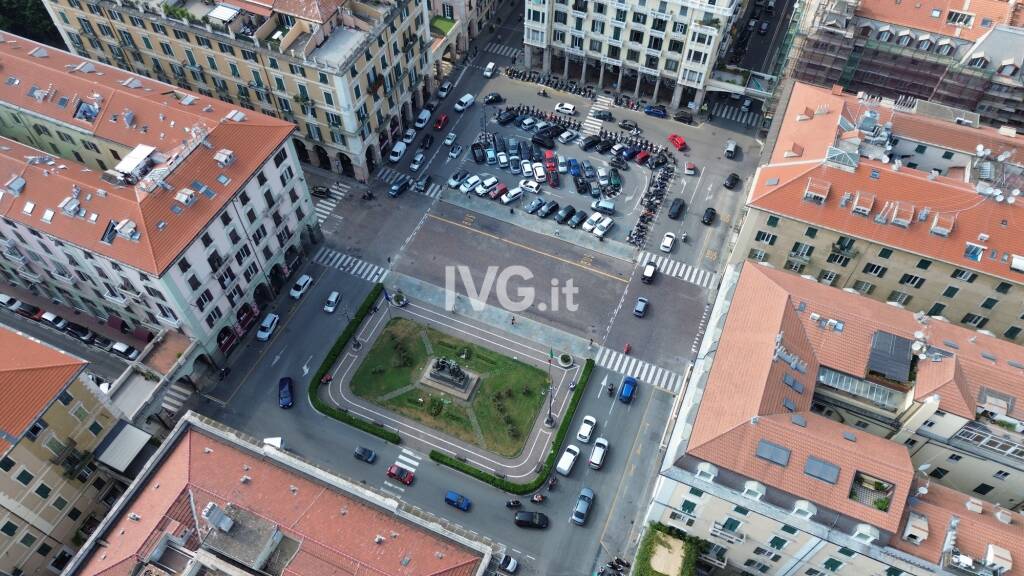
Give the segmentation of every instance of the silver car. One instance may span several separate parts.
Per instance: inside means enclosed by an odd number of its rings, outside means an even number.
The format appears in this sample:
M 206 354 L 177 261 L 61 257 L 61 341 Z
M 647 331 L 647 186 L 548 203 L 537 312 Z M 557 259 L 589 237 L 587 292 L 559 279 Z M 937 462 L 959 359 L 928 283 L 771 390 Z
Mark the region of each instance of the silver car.
M 571 520 L 574 523 L 581 526 L 585 524 L 594 500 L 594 492 L 590 489 L 584 486 L 581 490 L 576 504 L 572 513 Z

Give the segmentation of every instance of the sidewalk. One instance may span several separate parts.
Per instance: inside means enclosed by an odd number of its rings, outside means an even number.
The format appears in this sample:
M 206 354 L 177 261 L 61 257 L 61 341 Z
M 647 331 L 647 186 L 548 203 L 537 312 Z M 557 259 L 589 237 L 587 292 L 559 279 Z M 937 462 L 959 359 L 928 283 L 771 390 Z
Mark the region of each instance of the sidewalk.
M 514 333 L 494 328 L 466 315 L 447 312 L 427 300 L 422 300 L 403 286 L 403 291 L 409 299 L 409 304 L 402 308 L 393 307 L 381 299 L 378 311 L 368 316 L 356 337 L 361 346 L 358 351 L 348 348 L 331 372 L 333 379 L 324 399 L 334 405 L 398 431 L 402 436 L 403 444 L 426 453 L 437 450 L 465 460 L 473 465 L 518 482 L 524 482 L 533 478 L 547 457 L 549 446 L 567 408 L 571 393 L 569 386 L 577 380 L 585 358 L 574 353 L 575 364 L 566 370 L 554 364 L 552 368 L 554 429 L 543 425 L 548 411 L 541 408 L 519 456 L 503 457 L 397 414 L 356 396 L 349 390 L 348 385 L 358 366 L 370 349 L 377 336 L 392 317 L 404 317 L 497 351 L 528 364 L 547 370 L 549 343 L 533 340 L 537 327 L 520 324 L 518 317 Z M 555 348 L 556 354 L 566 349 Z
M 21 301 L 58 315 L 69 321 L 85 327 L 99 335 L 115 341 L 121 341 L 140 350 L 146 347 L 147 342 L 132 333 L 124 333 L 117 329 L 108 326 L 106 322 L 89 314 L 62 304 L 57 304 L 41 295 L 33 293 L 21 288 L 5 284 L 2 289 L 3 292 Z M 132 326 L 137 329 L 146 329 L 141 326 Z

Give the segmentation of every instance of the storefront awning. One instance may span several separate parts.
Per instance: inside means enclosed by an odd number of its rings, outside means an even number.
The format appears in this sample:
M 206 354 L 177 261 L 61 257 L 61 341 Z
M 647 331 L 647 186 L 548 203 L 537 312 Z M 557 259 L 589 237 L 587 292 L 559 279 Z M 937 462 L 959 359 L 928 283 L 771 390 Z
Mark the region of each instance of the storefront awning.
M 95 450 L 99 461 L 117 472 L 125 473 L 147 445 L 151 437 L 150 434 L 134 426 L 123 420 L 119 420 Z

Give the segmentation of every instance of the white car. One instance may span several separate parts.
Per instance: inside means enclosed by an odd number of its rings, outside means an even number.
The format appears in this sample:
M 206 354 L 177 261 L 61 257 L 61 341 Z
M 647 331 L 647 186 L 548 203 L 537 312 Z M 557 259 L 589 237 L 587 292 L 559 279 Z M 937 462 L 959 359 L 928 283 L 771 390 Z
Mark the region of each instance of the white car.
M 525 160 L 521 160 L 521 172 L 523 176 L 528 176 L 532 174 L 532 165 L 531 161 L 523 159 Z
M 457 135 L 453 132 L 449 132 L 442 143 L 447 146 L 452 146 L 455 142 Z
M 565 156 L 559 155 L 558 157 L 557 168 L 558 172 L 563 174 L 567 173 L 568 169 L 567 160 Z
M 521 163 L 517 156 L 510 157 L 509 169 L 512 174 L 521 174 Z
M 414 124 L 416 129 L 421 129 L 425 127 L 429 122 L 431 115 L 431 111 L 428 109 L 424 109 L 420 111 L 420 112 Z
M 40 321 L 54 328 L 59 331 L 64 331 L 68 325 L 68 321 L 60 316 L 50 312 L 45 312 L 41 317 Z
M 457 159 L 461 154 L 463 150 L 462 146 L 458 144 L 454 144 L 451 148 L 449 152 L 448 157 L 452 159 Z
M 588 464 L 593 469 L 599 469 L 602 467 L 608 451 L 609 446 L 608 441 L 604 438 L 598 437 L 594 442 L 594 446 Z
M 393 147 L 389 156 L 389 161 L 393 163 L 397 163 L 403 156 L 406 151 L 407 147 L 406 142 L 398 142 Z
M 609 173 L 607 169 L 603 167 L 597 169 L 597 175 L 598 183 L 602 186 L 607 186 L 610 182 L 609 177 Z
M 525 179 L 519 181 L 519 187 L 523 188 L 524 191 L 528 191 L 537 194 L 541 193 L 541 186 L 536 181 Z
M 598 421 L 592 416 L 588 415 L 583 418 L 583 420 L 577 434 L 577 440 L 583 443 L 589 443 L 591 436 L 595 429 Z
M 511 190 L 505 194 L 500 197 L 501 203 L 506 205 L 520 198 L 523 194 L 523 189 L 520 187 L 516 187 Z
M 474 104 L 475 98 L 470 94 L 466 94 L 458 100 L 454 106 L 454 110 L 457 112 L 462 112 Z
M 566 144 L 572 141 L 577 138 L 579 134 L 574 130 L 569 129 L 563 132 L 558 138 L 559 142 Z
M 494 75 L 496 68 L 496 64 L 493 62 L 489 62 L 486 66 L 484 70 L 483 74 L 486 78 L 490 78 Z
M 497 152 L 497 160 L 499 167 L 503 168 L 507 168 L 509 165 L 509 160 L 507 154 L 504 152 Z
M 409 127 L 404 133 L 402 140 L 403 143 L 410 144 L 413 142 L 417 134 L 415 130 Z
M 297 300 L 303 296 L 312 284 L 312 279 L 308 274 L 303 274 L 298 279 L 290 291 L 290 297 Z
M 274 313 L 269 313 L 261 323 L 256 335 L 256 339 L 263 342 L 268 341 L 275 331 L 280 319 L 278 315 Z
M 461 193 L 467 193 L 475 188 L 480 184 L 481 180 L 479 176 L 475 175 L 472 175 L 463 181 L 459 188 Z
M 545 183 L 547 179 L 543 164 L 538 162 L 532 166 L 534 179 L 539 183 Z
M 559 113 L 568 115 L 573 116 L 576 114 L 576 107 L 572 104 L 564 102 L 560 102 L 555 105 L 555 111 Z
M 487 195 L 494 190 L 499 182 L 498 179 L 492 176 L 488 176 L 480 182 L 475 191 L 477 195 L 482 197 Z
M 593 212 L 588 218 L 582 225 L 581 227 L 584 232 L 592 232 L 597 224 L 605 217 L 598 212 Z
M 614 226 L 614 220 L 610 217 L 605 217 L 602 221 L 595 226 L 593 232 L 597 237 L 602 238 L 606 235 L 609 230 Z
M 422 152 L 417 152 L 413 158 L 410 164 L 409 169 L 413 172 L 417 172 L 422 166 L 425 161 L 425 154 Z
M 339 291 L 332 291 L 325 302 L 323 309 L 325 313 L 334 313 L 336 310 L 341 297 Z
M 448 96 L 452 89 L 454 85 L 449 81 L 445 81 L 439 88 L 437 94 L 438 98 L 442 99 Z
M 673 250 L 674 244 L 676 240 L 676 234 L 669 232 L 663 236 L 663 239 L 660 245 L 660 249 L 662 252 L 669 253 Z

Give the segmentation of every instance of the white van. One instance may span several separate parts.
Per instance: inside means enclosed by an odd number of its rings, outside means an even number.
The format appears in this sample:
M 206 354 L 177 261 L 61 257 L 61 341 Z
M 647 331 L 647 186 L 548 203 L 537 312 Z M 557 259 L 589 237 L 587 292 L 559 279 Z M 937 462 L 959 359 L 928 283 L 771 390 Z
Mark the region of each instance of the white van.
M 492 78 L 495 72 L 496 66 L 494 62 L 489 62 L 486 66 L 483 73 L 486 78 Z
M 605 217 L 600 223 L 595 226 L 593 233 L 599 238 L 603 238 L 607 233 L 614 225 L 614 220 L 610 217 Z
M 605 438 L 597 438 L 589 460 L 589 466 L 594 469 L 600 469 L 603 465 L 609 447 L 608 442 Z
M 569 476 L 576 461 L 580 453 L 580 449 L 574 445 L 569 445 L 565 450 L 560 458 L 556 467 L 556 471 L 563 476 Z
M 424 108 L 426 109 L 421 110 L 414 124 L 416 129 L 421 129 L 425 127 L 429 121 L 431 116 L 431 110 Z
M 470 94 L 466 94 L 458 100 L 454 106 L 454 110 L 457 112 L 462 112 L 474 104 L 475 98 Z

